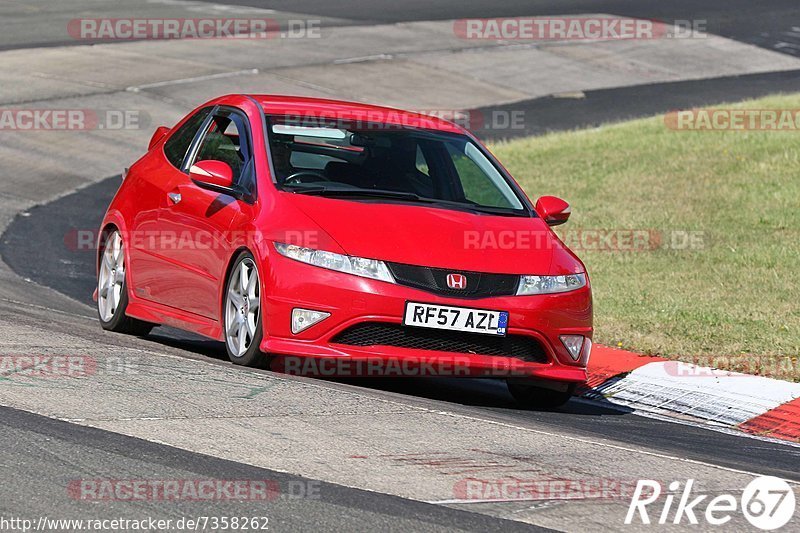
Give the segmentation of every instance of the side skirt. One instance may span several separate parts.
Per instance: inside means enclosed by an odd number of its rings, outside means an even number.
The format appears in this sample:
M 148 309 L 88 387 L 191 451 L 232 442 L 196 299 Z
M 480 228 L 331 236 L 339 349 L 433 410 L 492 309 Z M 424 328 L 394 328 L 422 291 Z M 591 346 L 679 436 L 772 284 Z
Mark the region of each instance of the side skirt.
M 129 302 L 126 312 L 128 316 L 149 322 L 168 326 L 188 331 L 219 341 L 224 341 L 221 325 L 217 321 L 191 313 L 153 302 L 138 300 Z

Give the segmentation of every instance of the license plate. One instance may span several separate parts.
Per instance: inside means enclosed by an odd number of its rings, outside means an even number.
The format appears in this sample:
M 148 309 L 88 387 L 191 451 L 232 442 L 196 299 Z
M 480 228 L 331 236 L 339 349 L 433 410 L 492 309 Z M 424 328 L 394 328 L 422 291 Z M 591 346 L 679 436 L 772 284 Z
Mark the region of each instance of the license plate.
M 502 336 L 506 335 L 508 324 L 508 312 L 436 305 L 423 303 L 406 302 L 403 324 L 407 326 L 411 326 L 486 334 L 497 336 Z

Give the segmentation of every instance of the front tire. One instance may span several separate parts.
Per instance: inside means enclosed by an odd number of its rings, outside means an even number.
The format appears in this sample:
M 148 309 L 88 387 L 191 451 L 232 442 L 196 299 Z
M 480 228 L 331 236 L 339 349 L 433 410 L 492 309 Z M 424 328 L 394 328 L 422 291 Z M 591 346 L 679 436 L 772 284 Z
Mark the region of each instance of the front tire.
M 509 392 L 517 402 L 520 407 L 530 410 L 543 409 L 554 409 L 562 406 L 567 403 L 572 396 L 576 388 L 576 384 L 572 383 L 549 383 L 544 386 L 533 385 L 528 383 L 509 380 L 507 384 Z
M 237 258 L 226 283 L 224 300 L 223 327 L 226 348 L 229 358 L 234 364 L 252 367 L 265 368 L 268 364 L 268 358 L 260 350 L 260 345 L 263 338 L 263 328 L 261 318 L 261 291 L 260 278 L 254 257 L 248 252 L 242 252 Z
M 115 230 L 106 235 L 102 243 L 97 283 L 98 289 L 97 310 L 102 329 L 109 331 L 139 336 L 147 336 L 155 325 L 126 316 L 125 312 L 128 304 L 128 298 L 126 278 L 126 262 L 124 244 L 119 231 Z

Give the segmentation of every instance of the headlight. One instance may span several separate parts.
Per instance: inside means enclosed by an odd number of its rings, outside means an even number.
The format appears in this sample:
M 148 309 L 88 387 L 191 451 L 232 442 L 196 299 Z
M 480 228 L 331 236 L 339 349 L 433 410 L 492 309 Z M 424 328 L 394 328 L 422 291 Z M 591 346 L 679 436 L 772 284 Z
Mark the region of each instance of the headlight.
M 520 284 L 516 294 L 523 295 L 548 294 L 566 292 L 581 288 L 586 285 L 586 273 L 576 274 L 553 276 L 539 276 L 531 275 L 521 276 Z
M 275 248 L 283 256 L 308 264 L 336 271 L 387 282 L 394 283 L 394 279 L 383 261 L 349 256 L 326 251 L 310 249 L 298 246 L 275 242 Z

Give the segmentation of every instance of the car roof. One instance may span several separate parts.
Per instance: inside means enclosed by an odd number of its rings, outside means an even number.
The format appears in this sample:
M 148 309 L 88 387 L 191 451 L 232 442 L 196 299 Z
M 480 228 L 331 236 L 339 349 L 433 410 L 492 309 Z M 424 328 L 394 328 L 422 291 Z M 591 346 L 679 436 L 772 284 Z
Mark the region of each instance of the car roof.
M 454 133 L 465 133 L 464 129 L 450 121 L 434 116 L 391 108 L 347 101 L 308 97 L 281 95 L 248 95 L 261 105 L 265 113 L 269 115 L 285 115 L 295 117 L 299 119 L 307 118 L 314 119 L 336 119 L 366 123 L 379 123 L 429 129 Z

